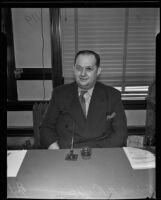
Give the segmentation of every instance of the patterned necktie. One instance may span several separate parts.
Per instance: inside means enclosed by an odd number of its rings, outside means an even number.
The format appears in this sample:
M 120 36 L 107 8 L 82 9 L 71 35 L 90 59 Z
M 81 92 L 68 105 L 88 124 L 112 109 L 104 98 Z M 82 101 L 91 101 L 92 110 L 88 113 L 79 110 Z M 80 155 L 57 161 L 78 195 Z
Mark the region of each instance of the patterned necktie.
M 81 91 L 80 94 L 79 98 L 81 105 L 83 111 L 85 116 L 86 116 L 86 105 L 84 95 L 87 91 Z

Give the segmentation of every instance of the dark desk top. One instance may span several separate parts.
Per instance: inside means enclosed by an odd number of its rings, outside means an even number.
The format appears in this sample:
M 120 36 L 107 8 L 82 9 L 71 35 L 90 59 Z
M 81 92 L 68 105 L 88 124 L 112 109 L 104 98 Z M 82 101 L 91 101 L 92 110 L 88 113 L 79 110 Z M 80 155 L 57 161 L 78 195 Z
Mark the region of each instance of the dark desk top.
M 121 199 L 138 198 L 143 198 L 150 197 L 155 189 L 155 169 L 137 170 L 132 169 L 130 164 L 122 148 L 105 148 L 101 149 L 92 149 L 92 155 L 91 159 L 87 160 L 82 159 L 80 153 L 80 149 L 73 150 L 78 154 L 78 161 L 66 161 L 65 157 L 69 150 L 28 150 L 17 176 L 17 177 L 7 179 L 7 197 L 10 198 L 60 198 L 92 198 L 99 199 L 103 198 L 110 199 L 117 198 Z

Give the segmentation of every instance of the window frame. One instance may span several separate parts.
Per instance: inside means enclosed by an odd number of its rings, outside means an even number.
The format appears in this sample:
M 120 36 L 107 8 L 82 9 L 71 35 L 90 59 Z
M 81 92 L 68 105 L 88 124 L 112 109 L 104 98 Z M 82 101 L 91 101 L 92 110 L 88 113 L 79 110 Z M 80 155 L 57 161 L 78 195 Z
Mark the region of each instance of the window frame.
M 10 101 L 17 101 L 18 97 L 17 90 L 16 79 L 14 73 L 16 68 L 15 67 L 14 47 L 13 44 L 13 31 L 12 26 L 11 9 L 9 8 L 3 8 L 2 11 L 2 20 L 4 23 L 4 31 L 6 36 L 7 60 L 7 100 Z

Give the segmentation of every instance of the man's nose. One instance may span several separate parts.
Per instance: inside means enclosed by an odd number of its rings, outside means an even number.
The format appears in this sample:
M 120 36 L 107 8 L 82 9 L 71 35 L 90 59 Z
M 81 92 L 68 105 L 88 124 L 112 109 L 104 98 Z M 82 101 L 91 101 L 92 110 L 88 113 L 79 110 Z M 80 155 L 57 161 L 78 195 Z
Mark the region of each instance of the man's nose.
M 84 68 L 86 67 L 82 68 L 81 72 L 81 76 L 85 76 L 86 74 L 86 68 Z

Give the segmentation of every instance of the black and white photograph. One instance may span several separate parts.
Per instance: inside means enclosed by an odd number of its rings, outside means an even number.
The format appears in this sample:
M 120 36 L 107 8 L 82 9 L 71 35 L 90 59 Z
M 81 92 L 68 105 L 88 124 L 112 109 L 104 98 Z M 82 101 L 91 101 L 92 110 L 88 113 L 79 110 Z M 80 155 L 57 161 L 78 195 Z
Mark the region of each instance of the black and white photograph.
M 1 7 L 1 41 L 6 51 L 6 62 L 5 66 L 7 78 L 7 129 L 6 133 L 7 147 L 6 179 L 7 183 L 6 198 L 21 199 L 157 199 L 156 164 L 156 71 L 159 64 L 160 34 L 160 8 L 156 6 L 107 6 L 65 6 L 61 6 Z

